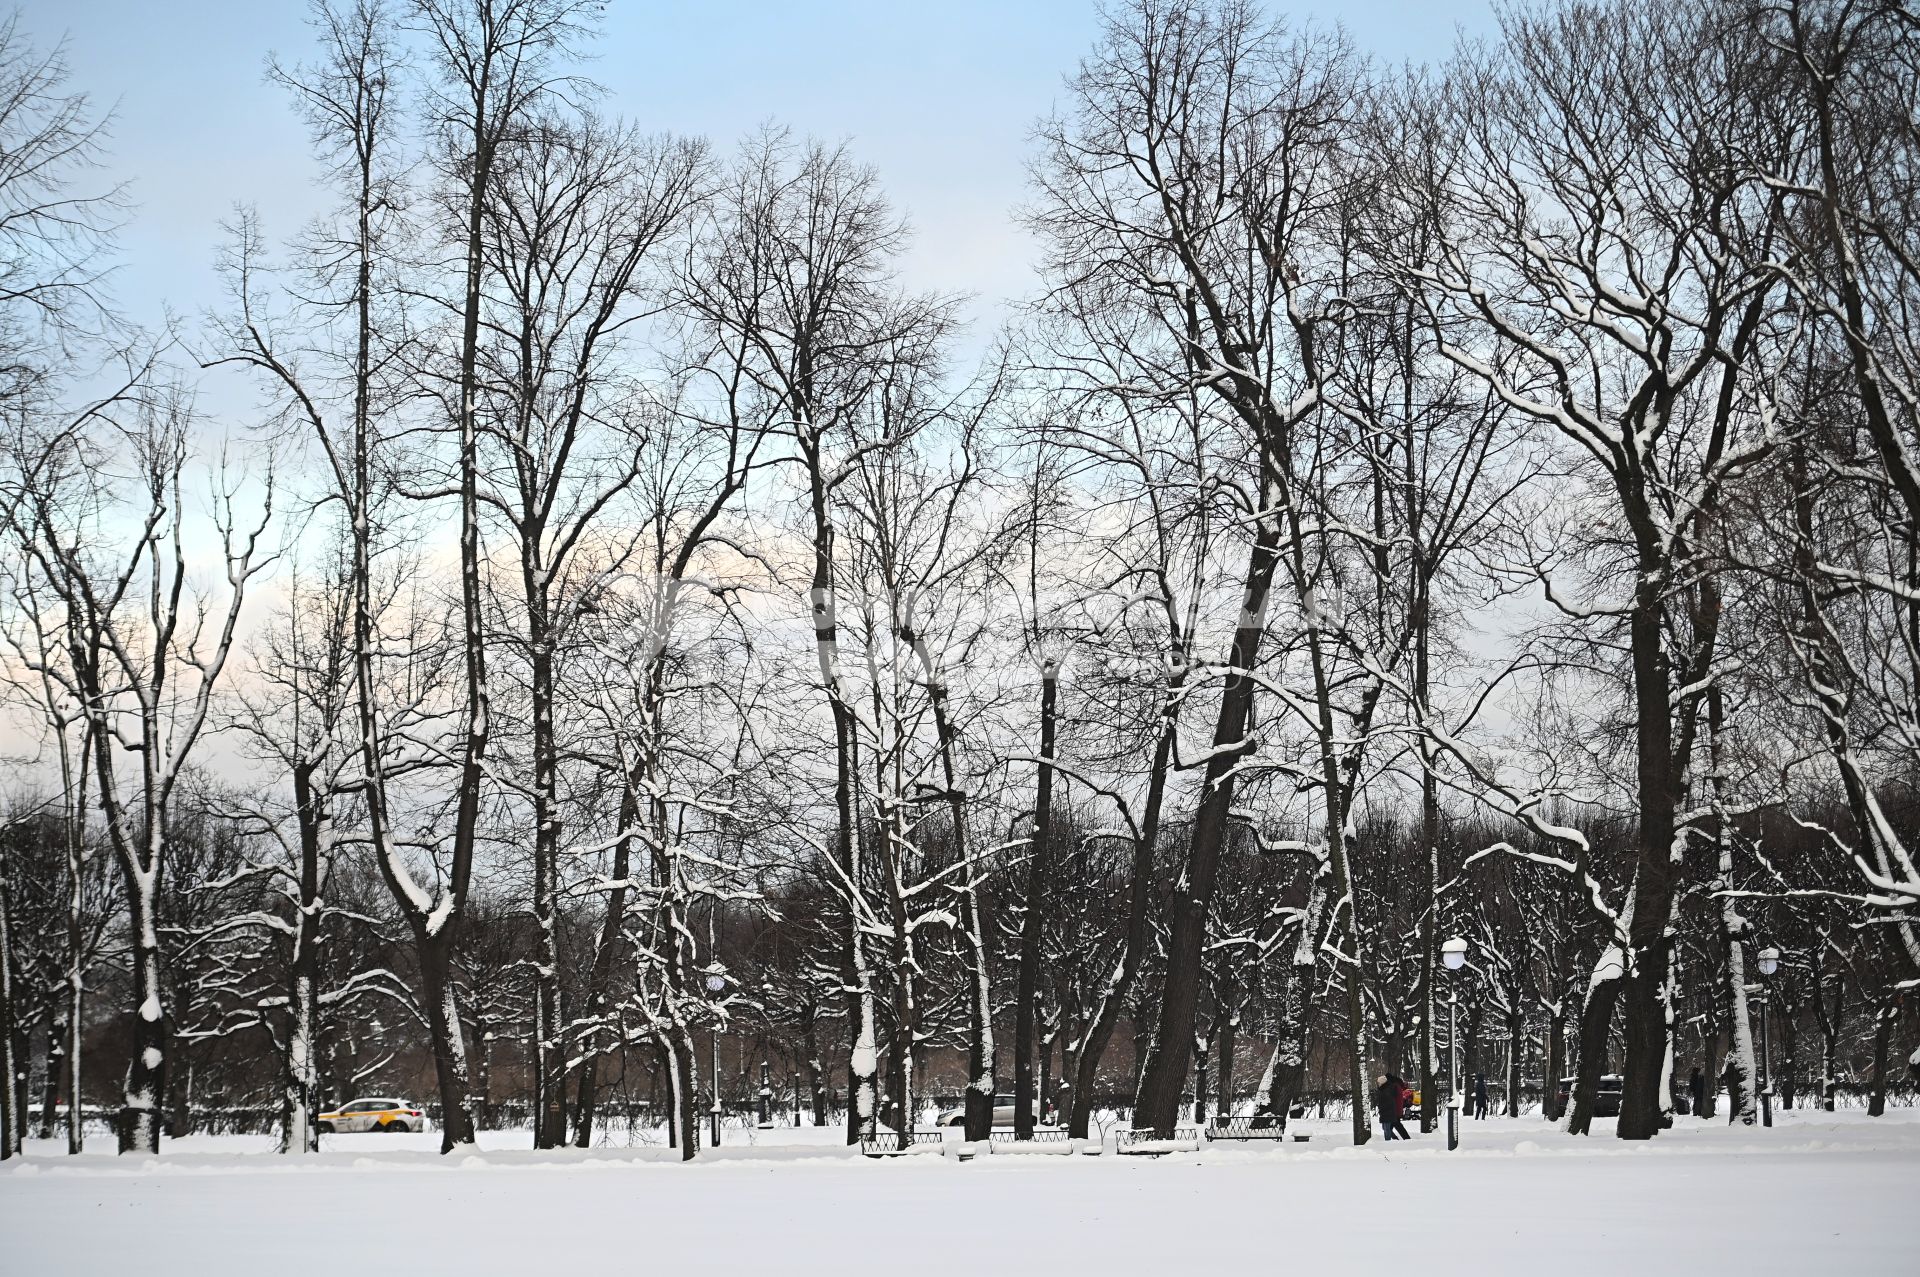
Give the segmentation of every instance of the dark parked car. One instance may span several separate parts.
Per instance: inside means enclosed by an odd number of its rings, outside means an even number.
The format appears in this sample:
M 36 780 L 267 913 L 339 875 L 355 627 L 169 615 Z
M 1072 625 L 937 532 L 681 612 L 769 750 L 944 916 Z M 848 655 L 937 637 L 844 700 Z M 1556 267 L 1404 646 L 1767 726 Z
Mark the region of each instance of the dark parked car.
M 1605 1074 L 1599 1080 L 1594 1107 L 1594 1116 L 1607 1117 L 1618 1117 L 1621 1111 L 1623 1080 L 1619 1074 Z M 1565 1077 L 1560 1080 L 1558 1099 L 1560 1111 L 1564 1113 L 1568 1111 L 1576 1081 L 1575 1077 Z

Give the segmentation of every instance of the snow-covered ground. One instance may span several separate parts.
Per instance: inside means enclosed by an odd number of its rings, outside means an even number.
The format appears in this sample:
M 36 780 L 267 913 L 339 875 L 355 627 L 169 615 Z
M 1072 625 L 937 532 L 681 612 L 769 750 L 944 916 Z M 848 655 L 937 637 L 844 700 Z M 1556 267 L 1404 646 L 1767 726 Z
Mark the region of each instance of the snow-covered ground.
M 332 1136 L 318 1158 L 277 1158 L 258 1137 L 202 1137 L 170 1143 L 161 1157 L 66 1156 L 35 1143 L 24 1160 L 0 1168 L 0 1272 L 10 1274 L 354 1274 L 699 1272 L 881 1274 L 1311 1274 L 1687 1274 L 1920 1274 L 1920 1112 L 1900 1109 L 1878 1120 L 1856 1113 L 1782 1113 L 1771 1131 L 1680 1118 L 1678 1128 L 1646 1146 L 1563 1136 L 1539 1120 L 1465 1122 L 1463 1148 L 1449 1155 L 1439 1135 L 1357 1149 L 1341 1146 L 1342 1129 L 1323 1124 L 1309 1145 L 1207 1148 L 1155 1158 L 1075 1155 L 863 1160 L 833 1142 L 833 1131 L 727 1131 L 728 1146 L 684 1167 L 658 1146 L 533 1153 L 523 1132 L 488 1133 L 477 1153 L 440 1158 L 434 1136 Z

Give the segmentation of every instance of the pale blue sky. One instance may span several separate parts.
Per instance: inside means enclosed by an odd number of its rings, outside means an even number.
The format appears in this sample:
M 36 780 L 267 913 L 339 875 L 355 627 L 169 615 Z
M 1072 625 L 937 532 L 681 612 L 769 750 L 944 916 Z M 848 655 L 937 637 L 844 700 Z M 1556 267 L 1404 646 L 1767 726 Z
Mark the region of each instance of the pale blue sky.
M 1028 129 L 1058 100 L 1062 79 L 1091 45 L 1097 16 L 1093 0 L 963 0 L 937 4 L 851 0 L 612 0 L 591 74 L 610 89 L 604 108 L 654 129 L 703 134 L 725 147 L 761 121 L 777 120 L 804 134 L 849 139 L 917 229 L 906 276 L 916 285 L 980 294 L 983 314 L 1030 285 L 1027 244 L 1008 214 L 1023 197 Z M 258 206 L 275 241 L 295 231 L 320 204 L 303 127 L 261 72 L 268 51 L 297 62 L 309 51 L 305 0 L 25 0 L 25 25 L 41 42 L 67 34 L 76 85 L 118 108 L 108 172 L 131 180 L 136 203 L 116 292 L 131 317 L 152 323 L 165 303 L 190 316 L 217 298 L 211 264 L 221 221 L 239 201 Z M 1476 33 L 1491 25 L 1487 0 L 1308 0 L 1271 9 L 1347 25 L 1361 47 L 1388 61 L 1443 59 L 1459 26 Z

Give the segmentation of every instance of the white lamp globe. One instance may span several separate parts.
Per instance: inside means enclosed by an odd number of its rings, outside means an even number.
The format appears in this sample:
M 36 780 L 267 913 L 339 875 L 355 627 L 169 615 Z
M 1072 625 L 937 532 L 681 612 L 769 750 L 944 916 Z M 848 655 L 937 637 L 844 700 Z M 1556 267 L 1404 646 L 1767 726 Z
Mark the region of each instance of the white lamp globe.
M 727 983 L 726 977 L 717 971 L 707 973 L 705 984 L 710 993 L 719 994 L 725 990 Z
M 1758 955 L 1758 964 L 1761 974 L 1769 977 L 1775 974 L 1778 968 L 1780 955 L 1778 949 L 1770 947 L 1761 951 Z
M 1454 937 L 1444 942 L 1441 948 L 1442 961 L 1448 970 L 1459 970 L 1465 965 L 1468 943 L 1464 938 Z

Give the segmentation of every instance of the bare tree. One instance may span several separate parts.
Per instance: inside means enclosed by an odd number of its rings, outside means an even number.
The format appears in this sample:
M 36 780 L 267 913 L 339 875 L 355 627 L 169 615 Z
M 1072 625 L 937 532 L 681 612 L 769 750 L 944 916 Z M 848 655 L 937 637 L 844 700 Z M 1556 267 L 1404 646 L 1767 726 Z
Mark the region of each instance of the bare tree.
M 1492 386 L 1511 411 L 1557 433 L 1592 476 L 1595 516 L 1607 533 L 1586 548 L 1633 573 L 1630 597 L 1563 601 L 1570 618 L 1622 630 L 1630 657 L 1637 838 L 1630 943 L 1621 956 L 1626 1054 L 1621 1138 L 1650 1139 L 1668 1120 L 1670 926 L 1683 824 L 1681 781 L 1692 753 L 1699 702 L 1715 669 L 1714 629 L 1690 630 L 1683 594 L 1726 482 L 1765 453 L 1766 445 L 1743 392 L 1760 331 L 1775 296 L 1773 274 L 1720 246 L 1766 244 L 1777 222 L 1779 203 L 1733 155 L 1764 142 L 1748 106 L 1756 63 L 1704 7 L 1675 13 L 1652 3 L 1507 16 L 1505 54 L 1458 67 L 1450 128 L 1465 141 L 1444 190 L 1454 227 L 1422 273 L 1437 313 L 1473 325 L 1480 338 L 1444 337 L 1441 351 Z
M 221 548 L 226 598 L 212 605 L 190 588 L 185 491 L 193 413 L 182 393 L 168 391 L 137 405 L 133 421 L 87 432 L 64 431 L 47 441 L 22 469 L 23 501 L 11 520 L 16 538 L 58 599 L 76 694 L 84 707 L 98 803 L 126 888 L 133 991 L 134 1058 L 128 1073 L 119 1137 L 121 1151 L 158 1151 L 157 1106 L 165 1094 L 171 1037 L 156 906 L 168 855 L 169 821 L 175 788 L 205 725 L 215 688 L 229 656 L 248 586 L 272 559 L 259 546 L 271 514 L 271 482 L 257 519 L 246 525 L 235 482 L 214 486 L 214 520 Z M 125 539 L 111 531 L 121 519 L 135 530 Z M 114 477 L 119 463 L 134 477 L 123 486 Z
M 793 438 L 809 514 L 811 551 L 809 602 L 821 683 L 833 718 L 835 826 L 832 875 L 851 894 L 864 879 L 857 836 L 856 781 L 857 710 L 842 670 L 836 604 L 834 491 L 848 479 L 855 456 L 891 444 L 886 436 L 854 444 L 847 424 L 864 409 L 878 377 L 894 362 L 919 359 L 948 324 L 946 304 L 936 299 L 900 295 L 890 271 L 906 235 L 878 192 L 874 177 L 842 151 L 818 145 L 797 146 L 778 132 L 752 139 L 719 198 L 722 231 L 714 246 L 711 272 L 689 289 L 687 305 L 722 339 L 741 350 L 742 390 L 756 399 L 765 419 Z M 850 1039 L 848 1140 L 877 1118 L 873 981 L 857 903 L 849 896 L 842 960 Z
M 1233 808 L 1238 777 L 1252 746 L 1253 707 L 1277 575 L 1299 615 L 1315 693 L 1299 705 L 1318 740 L 1311 782 L 1323 802 L 1320 826 L 1335 879 L 1334 915 L 1352 918 L 1344 831 L 1356 760 L 1335 725 L 1333 632 L 1325 625 L 1330 543 L 1313 510 L 1315 433 L 1324 427 L 1329 361 L 1337 358 L 1342 248 L 1337 229 L 1350 141 L 1343 127 L 1361 85 L 1356 61 L 1342 38 L 1318 35 L 1284 38 L 1244 3 L 1211 6 L 1143 0 L 1109 22 L 1100 49 L 1074 80 L 1074 116 L 1047 125 L 1036 223 L 1052 241 L 1049 270 L 1058 291 L 1099 298 L 1141 316 L 1137 325 L 1102 318 L 1103 326 L 1141 333 L 1123 391 L 1142 385 L 1167 394 L 1198 386 L 1243 439 L 1243 453 L 1221 478 L 1251 533 L 1233 636 L 1220 669 L 1221 699 L 1210 745 L 1194 766 L 1204 768 L 1195 824 L 1171 914 L 1166 980 L 1134 1124 L 1171 1134 L 1193 1039 L 1205 921 Z M 1359 991 L 1349 980 L 1349 1022 L 1356 1041 L 1362 1030 Z M 1368 1139 L 1367 1106 L 1353 1105 L 1354 1139 Z M 1349 1079 L 1357 1100 L 1366 1091 L 1357 1047 Z
M 594 8 L 584 0 L 413 0 L 409 20 L 430 48 L 429 113 L 438 137 L 437 159 L 444 184 L 448 244 L 458 255 L 459 298 L 447 307 L 458 319 L 443 366 L 429 372 L 457 441 L 452 485 L 415 492 L 417 498 L 452 496 L 458 500 L 466 723 L 460 737 L 449 862 L 444 887 L 437 900 L 417 888 L 392 857 L 382 859 L 395 897 L 416 935 L 439 1073 L 444 1147 L 473 1142 L 467 1103 L 468 1069 L 449 977 L 449 960 L 458 940 L 461 906 L 470 885 L 480 822 L 485 760 L 493 730 L 480 544 L 481 430 L 480 388 L 488 233 L 486 214 L 501 154 L 522 131 L 532 126 L 545 102 L 570 83 L 554 63 L 565 57 Z
M 555 678 L 558 652 L 596 576 L 623 566 L 624 548 L 603 546 L 608 516 L 641 476 L 650 412 L 622 404 L 647 393 L 621 365 L 630 333 L 664 303 L 665 289 L 649 278 L 651 262 L 683 224 L 703 180 L 704 152 L 697 144 L 643 138 L 622 125 L 552 115 L 530 120 L 498 152 L 482 209 L 485 333 L 479 354 L 480 506 L 503 523 L 519 564 L 519 591 L 503 624 L 514 637 L 511 650 L 525 670 L 529 727 L 527 778 L 519 787 L 528 806 L 533 867 L 532 907 L 540 948 L 535 967 L 535 1147 L 565 1143 L 565 1037 L 561 1021 L 561 962 L 555 930 L 563 831 Z M 607 561 L 583 572 L 577 561 L 594 554 Z

